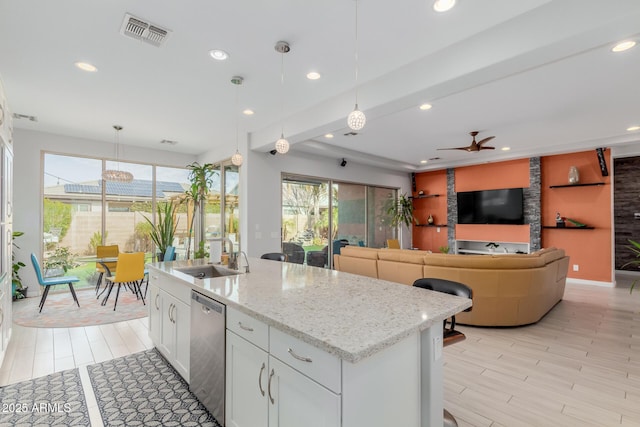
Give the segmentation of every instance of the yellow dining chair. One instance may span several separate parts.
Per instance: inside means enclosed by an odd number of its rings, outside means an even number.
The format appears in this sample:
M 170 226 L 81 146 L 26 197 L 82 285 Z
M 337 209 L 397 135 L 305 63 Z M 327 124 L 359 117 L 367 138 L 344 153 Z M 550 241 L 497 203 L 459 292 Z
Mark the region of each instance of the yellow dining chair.
M 400 249 L 399 239 L 387 239 L 387 247 L 390 249 Z
M 116 273 L 117 262 L 104 262 L 103 264 L 107 266 L 109 272 L 106 272 L 104 266 L 97 262 L 96 265 L 96 271 L 99 275 L 96 285 L 96 293 L 99 298 L 98 292 L 101 285 L 104 274 L 112 275 Z M 110 245 L 106 246 L 96 246 L 96 258 L 100 259 L 107 258 L 113 258 L 118 257 L 119 253 L 119 249 L 118 245 Z
M 135 253 L 120 253 L 118 256 L 116 275 L 106 278 L 106 282 L 108 287 L 108 292 L 101 304 L 105 305 L 115 284 L 118 285 L 114 307 L 114 312 L 116 309 L 119 293 L 122 285 L 130 285 L 137 297 L 142 300 L 143 304 L 146 305 L 141 290 L 141 284 L 145 274 L 144 270 L 145 260 L 145 255 L 142 251 Z

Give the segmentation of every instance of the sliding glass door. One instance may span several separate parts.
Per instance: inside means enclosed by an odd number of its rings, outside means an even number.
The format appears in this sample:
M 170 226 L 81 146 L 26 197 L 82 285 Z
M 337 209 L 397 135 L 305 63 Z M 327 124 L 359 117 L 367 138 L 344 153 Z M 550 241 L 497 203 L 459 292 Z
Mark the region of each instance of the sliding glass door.
M 347 245 L 354 245 L 374 247 L 383 247 L 387 239 L 396 235 L 386 212 L 390 200 L 395 200 L 397 189 L 334 181 L 327 179 L 284 174 L 282 180 L 282 232 L 283 252 L 288 256 L 288 261 L 329 268 L 332 266 L 332 255 L 340 252 L 341 248 Z

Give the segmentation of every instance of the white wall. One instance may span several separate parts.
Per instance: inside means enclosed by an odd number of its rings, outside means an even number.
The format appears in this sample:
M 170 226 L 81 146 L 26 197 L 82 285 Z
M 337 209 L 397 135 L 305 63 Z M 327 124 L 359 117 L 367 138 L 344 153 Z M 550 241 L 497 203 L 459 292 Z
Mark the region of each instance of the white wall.
M 247 186 L 246 198 L 241 198 L 243 208 L 247 213 L 247 221 L 243 223 L 243 234 L 248 242 L 245 246 L 249 255 L 257 257 L 266 252 L 281 252 L 281 172 L 333 179 L 347 182 L 399 188 L 401 192 L 410 192 L 410 178 L 408 173 L 391 171 L 358 164 L 350 160 L 345 168 L 339 165 L 339 160 L 299 153 L 289 153 L 285 155 L 272 155 L 268 153 L 250 152 L 244 166 Z M 406 237 L 402 240 L 408 243 L 410 239 Z M 404 230 L 406 236 L 408 231 Z
M 14 231 L 24 231 L 18 242 L 20 249 L 16 251 L 19 259 L 28 266 L 20 273 L 26 285 L 32 286 L 37 283 L 29 257 L 30 252 L 41 254 L 42 234 L 41 210 L 42 202 L 42 169 L 41 160 L 43 151 L 61 154 L 77 155 L 98 158 L 113 158 L 113 143 L 73 138 L 59 135 L 25 130 L 15 129 L 13 134 L 14 144 L 14 208 L 13 227 Z M 143 163 L 152 163 L 165 166 L 183 167 L 196 160 L 196 156 L 173 152 L 129 146 L 123 146 L 121 160 Z

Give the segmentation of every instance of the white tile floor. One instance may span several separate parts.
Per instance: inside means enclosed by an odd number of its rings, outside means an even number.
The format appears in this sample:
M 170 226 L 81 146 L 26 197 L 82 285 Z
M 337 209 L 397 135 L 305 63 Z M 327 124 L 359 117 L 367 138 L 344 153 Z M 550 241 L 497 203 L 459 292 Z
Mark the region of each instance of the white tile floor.
M 640 347 L 640 288 L 631 295 L 625 286 L 615 289 L 586 286 L 567 285 L 564 300 L 538 324 L 516 328 L 489 328 L 461 327 L 468 339 L 445 349 L 445 405 L 456 417 L 460 427 L 471 426 L 640 426 L 640 357 L 637 352 Z M 145 350 L 153 347 L 147 335 L 147 318 L 122 323 L 90 327 L 61 329 L 34 329 L 14 325 L 13 336 L 0 371 L 0 386 L 79 366 L 93 427 L 103 426 L 88 378 L 86 365 Z

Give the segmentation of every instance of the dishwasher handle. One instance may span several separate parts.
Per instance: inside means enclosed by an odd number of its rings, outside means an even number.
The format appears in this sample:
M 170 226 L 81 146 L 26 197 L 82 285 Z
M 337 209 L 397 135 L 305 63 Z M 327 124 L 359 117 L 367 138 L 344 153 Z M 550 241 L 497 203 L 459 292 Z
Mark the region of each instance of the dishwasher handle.
M 202 305 L 202 311 L 208 314 L 210 311 L 206 309 L 208 309 L 222 315 L 226 314 L 225 313 L 225 305 L 218 302 L 210 298 L 200 294 L 198 292 L 192 291 L 191 296 L 192 300 Z

